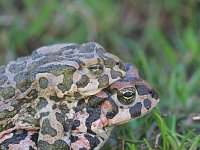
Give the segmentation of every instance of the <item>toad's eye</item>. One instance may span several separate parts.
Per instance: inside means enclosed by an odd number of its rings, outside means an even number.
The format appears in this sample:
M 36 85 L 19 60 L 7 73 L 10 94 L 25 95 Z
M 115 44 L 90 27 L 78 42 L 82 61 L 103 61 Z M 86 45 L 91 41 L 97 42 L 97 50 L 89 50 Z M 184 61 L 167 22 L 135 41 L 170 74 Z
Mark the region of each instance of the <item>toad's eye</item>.
M 91 74 L 96 75 L 101 75 L 103 72 L 103 65 L 99 64 L 94 64 L 96 65 L 92 65 L 88 67 L 89 70 Z
M 118 91 L 117 95 L 118 101 L 122 104 L 127 105 L 132 104 L 135 100 L 136 92 L 135 88 L 131 87 L 127 88 L 126 88 L 122 90 Z

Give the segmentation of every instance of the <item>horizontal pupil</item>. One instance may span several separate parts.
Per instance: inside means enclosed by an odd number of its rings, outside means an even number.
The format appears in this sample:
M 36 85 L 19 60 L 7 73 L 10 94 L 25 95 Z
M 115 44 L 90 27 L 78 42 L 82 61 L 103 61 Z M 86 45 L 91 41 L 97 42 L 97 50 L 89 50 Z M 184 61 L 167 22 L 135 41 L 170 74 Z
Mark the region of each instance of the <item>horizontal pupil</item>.
M 98 69 L 100 67 L 96 66 L 92 66 L 94 67 L 91 67 L 91 69 Z
M 96 65 L 88 67 L 92 70 L 102 69 L 103 67 L 99 65 Z
M 132 97 L 133 96 L 133 92 L 125 92 L 124 95 L 126 97 Z

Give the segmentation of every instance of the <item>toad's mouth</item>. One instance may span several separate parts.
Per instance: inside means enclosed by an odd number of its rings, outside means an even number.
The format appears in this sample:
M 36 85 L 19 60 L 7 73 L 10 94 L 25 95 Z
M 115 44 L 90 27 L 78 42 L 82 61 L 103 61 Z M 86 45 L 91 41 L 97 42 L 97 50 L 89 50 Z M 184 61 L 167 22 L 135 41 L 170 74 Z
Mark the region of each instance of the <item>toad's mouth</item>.
M 88 91 L 80 91 L 71 93 L 67 93 L 65 97 L 65 100 L 74 100 L 86 98 L 92 95 L 96 95 L 98 93 L 103 89 L 101 88 L 97 89 Z
M 89 96 L 94 95 L 101 91 L 103 88 L 98 88 L 100 89 L 96 89 L 88 91 L 80 91 L 79 93 L 84 96 L 85 95 Z

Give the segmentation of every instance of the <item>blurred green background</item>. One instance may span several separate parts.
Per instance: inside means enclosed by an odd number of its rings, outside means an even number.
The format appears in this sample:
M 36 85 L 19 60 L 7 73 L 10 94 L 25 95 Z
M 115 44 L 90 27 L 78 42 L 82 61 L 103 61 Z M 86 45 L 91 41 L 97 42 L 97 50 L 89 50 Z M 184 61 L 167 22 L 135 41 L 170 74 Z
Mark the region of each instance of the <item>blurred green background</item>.
M 119 126 L 111 136 L 106 144 L 102 149 L 110 149 L 114 150 L 119 149 L 158 149 L 191 150 L 200 149 L 200 121 L 192 121 L 192 116 L 200 114 L 200 12 L 200 1 L 196 0 L 128 0 L 124 1 L 116 0 L 75 0 L 59 1 L 21 0 L 0 0 L 0 64 L 5 64 L 18 57 L 28 55 L 35 49 L 44 45 L 59 43 L 82 43 L 92 41 L 98 42 L 108 51 L 117 55 L 126 62 L 132 63 L 136 65 L 140 71 L 140 75 L 154 86 L 160 94 L 160 100 L 159 108 L 149 115 L 143 117 L 129 123 Z

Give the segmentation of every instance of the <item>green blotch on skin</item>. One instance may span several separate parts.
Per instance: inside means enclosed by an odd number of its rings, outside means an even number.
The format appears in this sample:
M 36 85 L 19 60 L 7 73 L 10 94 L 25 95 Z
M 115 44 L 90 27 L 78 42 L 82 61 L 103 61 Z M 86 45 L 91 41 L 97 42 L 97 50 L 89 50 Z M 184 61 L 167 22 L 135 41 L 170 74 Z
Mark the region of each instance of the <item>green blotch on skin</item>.
M 18 73 L 22 71 L 26 68 L 26 61 L 22 62 L 24 63 L 18 64 L 11 64 L 9 70 L 11 73 Z
M 31 66 L 28 67 L 28 70 L 32 70 L 36 69 L 41 66 L 45 64 L 48 64 L 52 62 L 58 62 L 64 60 L 64 58 L 59 56 L 62 54 L 59 55 L 55 54 L 54 54 L 47 56 L 46 56 L 42 58 L 39 57 L 42 57 L 41 54 L 35 55 L 31 54 L 33 55 L 31 57 L 35 59 L 39 58 L 41 58 L 37 60 L 32 63 Z
M 0 125 L 0 131 L 3 131 L 4 129 L 3 125 L 1 123 Z
M 47 118 L 45 119 L 44 120 L 41 127 L 41 133 L 43 134 L 47 134 L 51 136 L 52 137 L 56 136 L 57 135 L 57 131 L 53 128 L 52 128 L 48 119 Z
M 5 87 L 0 87 L 0 94 L 4 99 L 8 99 L 13 97 L 15 94 L 15 89 L 11 87 L 7 87 L 3 88 Z
M 49 150 L 51 146 L 50 144 L 45 141 L 39 140 L 37 143 L 37 149 L 40 150 Z
M 60 149 L 65 150 L 70 150 L 70 149 L 68 145 L 65 141 L 61 140 L 56 140 L 53 145 L 54 150 L 55 149 L 59 149 L 58 150 Z
M 63 83 L 59 84 L 58 87 L 63 92 L 64 92 L 70 89 L 72 84 L 73 84 L 73 75 L 76 70 L 77 69 L 71 66 L 65 65 L 51 65 L 44 67 L 35 68 L 34 65 L 27 70 L 31 70 L 28 72 L 22 72 L 18 74 L 14 77 L 14 80 L 16 83 L 17 88 L 22 92 L 24 92 L 29 88 L 30 88 L 32 84 L 35 80 L 35 78 L 36 74 L 41 73 L 51 73 L 55 75 L 56 76 L 58 76 L 62 74 L 64 75 Z M 44 63 L 48 63 L 48 60 L 47 62 Z M 45 86 L 45 83 L 44 85 L 41 86 Z
M 104 88 L 109 86 L 109 79 L 108 75 L 104 74 L 106 75 L 101 76 L 103 77 L 98 78 L 99 85 L 98 88 Z
M 88 85 L 89 81 L 90 81 L 88 77 L 85 75 L 83 75 L 80 80 L 76 83 L 78 88 L 83 88 Z
M 36 108 L 39 110 L 40 110 L 45 107 L 46 107 L 47 103 L 48 104 L 47 100 L 41 97 L 38 103 L 37 104 Z
M 45 141 L 39 140 L 37 144 L 37 149 L 40 150 L 70 150 L 70 148 L 66 142 L 62 140 L 57 140 L 52 144 L 50 144 Z
M 0 120 L 4 120 L 6 117 L 6 113 L 5 112 L 1 112 L 0 115 Z
M 40 116 L 42 117 L 49 116 L 49 112 L 44 112 L 40 113 Z
M 60 98 L 56 96 L 50 96 L 50 100 L 57 102 L 60 102 L 64 100 L 63 98 Z
M 58 107 L 60 111 L 64 114 L 69 113 L 70 109 L 68 108 L 67 104 L 63 103 L 64 104 L 60 104 Z
M 55 116 L 56 114 L 56 120 L 60 122 L 63 126 L 65 132 L 68 132 L 70 129 L 72 121 L 72 119 L 66 119 L 66 114 L 69 113 L 70 109 L 68 108 L 67 104 L 62 104 L 58 106 L 58 110 L 59 109 L 61 113 L 56 112 Z
M 49 82 L 47 78 L 43 77 L 42 76 L 39 80 L 39 84 L 42 89 L 48 88 L 47 87 Z
M 88 101 L 87 106 L 88 108 L 91 107 L 95 108 L 100 106 L 105 100 L 104 98 L 101 98 L 94 95 L 90 96 L 90 97 Z
M 96 52 L 98 55 L 99 56 L 103 57 L 103 54 L 107 52 L 101 47 L 97 49 Z
M 36 50 L 32 52 L 31 57 L 34 61 L 35 60 L 42 57 L 43 55 L 42 54 L 38 54 Z
M 52 107 L 53 111 L 54 110 L 58 107 L 57 106 L 55 103 Z
M 14 124 L 12 123 L 6 123 L 6 126 L 5 123 L 3 124 L 2 125 L 0 121 L 0 132 L 4 131 L 13 127 L 14 127 Z
M 29 58 L 29 56 L 24 56 L 26 57 L 21 57 L 17 58 L 17 60 L 16 61 L 20 63 L 20 62 L 25 61 L 27 61 Z
M 94 50 L 96 46 L 96 44 L 92 42 L 90 43 L 88 43 L 80 45 L 79 50 L 80 48 L 80 53 L 90 53 L 94 52 Z
M 88 55 L 83 55 L 83 57 L 87 59 L 91 59 L 94 58 L 94 54 L 86 54 Z
M 55 75 L 56 76 L 58 76 L 62 74 L 64 75 L 63 83 L 59 84 L 58 87 L 63 92 L 64 92 L 70 89 L 72 84 L 73 84 L 73 75 L 76 70 L 77 69 L 71 66 L 65 65 L 50 65 L 46 67 L 35 68 L 33 67 L 28 70 L 32 70 L 28 72 L 22 72 L 18 74 L 14 77 L 14 80 L 16 83 L 17 88 L 22 92 L 24 92 L 29 88 L 30 88 L 32 84 L 35 80 L 35 78 L 36 74 L 41 73 L 51 73 Z M 46 85 L 41 85 L 44 86 Z
M 120 69 L 126 72 L 126 68 L 124 64 L 124 62 L 123 64 L 120 60 L 119 62 L 119 65 L 118 65 Z
M 106 60 L 104 60 L 104 64 L 106 68 L 112 68 L 110 69 L 114 68 L 114 67 L 116 64 L 114 60 L 115 59 L 110 58 Z
M 112 70 L 110 71 L 112 79 L 116 79 L 119 75 L 119 77 L 122 77 L 122 73 L 117 71 Z
M 30 105 L 28 108 L 27 106 L 27 111 L 30 117 L 31 116 L 36 116 L 34 115 L 38 112 L 37 111 L 36 109 L 31 107 Z
M 11 103 L 11 107 L 12 105 L 15 109 L 20 110 L 23 104 L 28 103 L 30 103 L 30 99 L 21 98 L 23 99 L 19 99 L 13 100 Z
M 76 70 L 77 69 L 71 66 L 65 65 L 51 65 L 49 66 L 48 66 L 44 68 L 45 72 L 51 73 L 57 76 L 58 76 L 62 74 L 64 75 L 63 83 L 59 84 L 58 87 L 62 92 L 68 91 L 71 87 L 71 86 L 73 83 L 73 75 Z
M 18 112 L 18 111 L 14 109 L 13 111 L 8 111 L 7 109 L 3 109 L 5 110 L 1 111 L 0 116 L 0 121 L 5 119 L 6 118 L 11 118 L 17 114 Z
M 28 123 L 35 126 L 39 126 L 39 119 L 36 119 L 32 116 L 28 116 L 24 118 L 26 119 L 23 120 L 24 123 Z
M 0 85 L 3 85 L 8 79 L 6 75 L 0 75 Z
M 32 89 L 30 92 L 30 94 L 29 92 L 27 96 L 33 99 L 37 98 L 38 96 L 38 91 L 36 89 Z
M 76 97 L 76 99 L 80 99 L 79 100 L 83 98 L 84 97 L 80 94 L 82 93 L 76 92 L 74 92 L 74 97 Z
M 56 112 L 55 116 L 56 114 L 56 120 L 60 122 L 63 126 L 64 128 L 65 123 L 64 125 L 65 121 L 65 114 Z
M 25 92 L 29 87 L 30 89 L 31 85 L 35 80 L 35 78 L 33 74 L 31 73 L 33 72 L 22 72 L 18 74 L 14 77 L 14 80 L 16 83 L 17 88 L 22 92 Z

